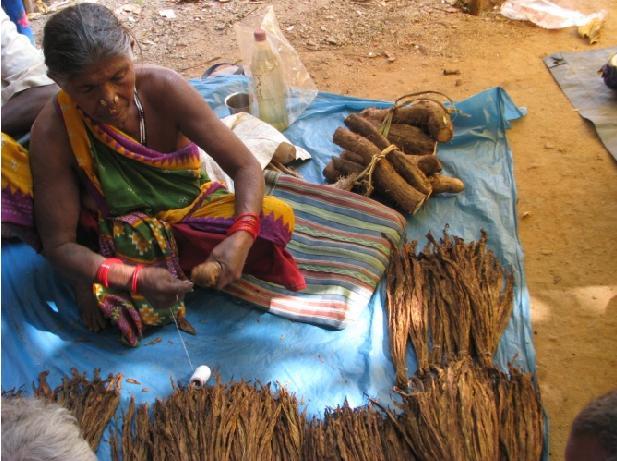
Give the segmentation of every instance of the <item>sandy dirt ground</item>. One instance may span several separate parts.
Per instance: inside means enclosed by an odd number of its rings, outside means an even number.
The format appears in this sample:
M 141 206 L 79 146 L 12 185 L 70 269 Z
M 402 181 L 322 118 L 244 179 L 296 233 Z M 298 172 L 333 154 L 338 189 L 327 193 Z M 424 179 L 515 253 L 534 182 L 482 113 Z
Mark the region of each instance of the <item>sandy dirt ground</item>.
M 464 14 L 454 0 L 357 0 L 273 1 L 281 28 L 296 49 L 320 89 L 367 98 L 392 99 L 406 93 L 428 89 L 441 91 L 456 99 L 463 99 L 489 87 L 500 86 L 506 89 L 518 105 L 528 108 L 528 115 L 514 124 L 508 135 L 514 154 L 515 176 L 519 194 L 519 231 L 525 253 L 525 267 L 532 303 L 533 326 L 542 398 L 550 419 L 550 459 L 562 460 L 571 421 L 586 401 L 617 386 L 617 164 L 600 142 L 592 125 L 578 115 L 544 66 L 541 58 L 553 52 L 598 49 L 617 45 L 617 4 L 614 0 L 572 1 L 580 8 L 610 10 L 598 43 L 592 46 L 577 36 L 575 29 L 545 30 L 528 23 L 507 20 L 492 11 L 478 17 Z M 99 0 L 117 11 L 142 45 L 142 60 L 170 66 L 187 77 L 198 77 L 213 62 L 238 62 L 239 58 L 233 24 L 265 5 L 259 2 L 206 0 L 195 3 L 154 0 L 128 4 L 118 0 Z M 33 19 L 34 29 L 40 32 L 45 15 Z M 173 9 L 176 18 L 164 18 L 159 11 Z M 443 76 L 445 68 L 459 70 L 461 75 Z

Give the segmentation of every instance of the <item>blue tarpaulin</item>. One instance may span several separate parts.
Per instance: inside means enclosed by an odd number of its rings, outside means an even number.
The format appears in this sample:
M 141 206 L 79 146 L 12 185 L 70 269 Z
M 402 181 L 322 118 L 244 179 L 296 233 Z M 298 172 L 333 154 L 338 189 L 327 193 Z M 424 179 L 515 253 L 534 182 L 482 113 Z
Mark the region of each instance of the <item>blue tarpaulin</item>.
M 199 289 L 187 297 L 188 318 L 199 334 L 195 336 L 182 335 L 194 366 L 207 364 L 226 381 L 241 379 L 280 383 L 303 399 L 309 415 L 322 415 L 325 407 L 342 404 L 346 398 L 352 407 L 366 403 L 369 397 L 387 404 L 391 402 L 394 371 L 390 357 L 383 281 L 355 324 L 341 332 L 279 318 L 225 295 Z M 103 374 L 118 372 L 142 384 L 122 383 L 122 406 L 133 395 L 138 403 L 152 402 L 171 393 L 171 379 L 185 384 L 192 372 L 174 324 L 148 331 L 140 347 L 133 349 L 120 344 L 117 331 L 90 333 L 82 324 L 69 287 L 41 256 L 24 244 L 4 243 L 2 249 L 2 390 L 21 388 L 29 393 L 39 371 L 50 370 L 49 383 L 54 386 L 74 367 L 83 372 L 99 367 Z M 535 371 L 535 354 L 532 341 L 529 301 L 523 269 L 523 254 L 518 235 L 515 211 L 516 196 L 511 152 L 505 135 L 510 122 L 524 115 L 525 111 L 517 107 L 502 89 L 495 87 L 456 104 L 455 138 L 438 149 L 445 173 L 461 178 L 467 187 L 461 195 L 433 197 L 416 215 L 408 219 L 407 238 L 419 240 L 421 249 L 426 242 L 425 234 L 430 231 L 438 237 L 446 225 L 450 234 L 461 236 L 467 241 L 478 240 L 482 228 L 489 233 L 489 246 L 515 275 L 515 297 L 512 319 L 502 340 L 495 361 L 504 370 L 510 362 L 526 370 Z M 293 142 L 309 150 L 314 158 L 297 168 L 307 181 L 322 183 L 321 171 L 331 157 L 341 151 L 332 142 L 332 135 L 348 113 L 370 107 L 387 107 L 391 103 L 320 93 L 310 107 L 285 133 Z M 223 102 L 225 95 L 247 88 L 245 77 L 216 77 L 192 82 L 221 118 L 228 114 Z M 109 446 L 104 438 L 98 453 L 101 459 L 109 459 Z M 409 371 L 415 371 L 414 352 L 410 350 Z

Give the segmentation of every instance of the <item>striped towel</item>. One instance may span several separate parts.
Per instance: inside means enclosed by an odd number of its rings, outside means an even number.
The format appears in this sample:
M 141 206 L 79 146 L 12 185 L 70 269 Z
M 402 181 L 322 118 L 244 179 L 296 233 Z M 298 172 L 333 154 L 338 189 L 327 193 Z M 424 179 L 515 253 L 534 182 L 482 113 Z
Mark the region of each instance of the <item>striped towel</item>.
M 300 292 L 289 291 L 279 285 L 262 281 L 248 275 L 225 289 L 228 293 L 259 306 L 276 315 L 305 322 L 341 329 L 356 318 L 359 312 L 368 306 L 369 300 L 387 267 L 392 246 L 399 243 L 405 228 L 405 220 L 401 214 L 371 199 L 326 185 L 311 184 L 294 177 L 267 171 L 265 175 L 267 194 L 283 199 L 294 208 L 296 219 L 295 231 L 287 248 L 296 260 L 307 282 L 307 288 Z

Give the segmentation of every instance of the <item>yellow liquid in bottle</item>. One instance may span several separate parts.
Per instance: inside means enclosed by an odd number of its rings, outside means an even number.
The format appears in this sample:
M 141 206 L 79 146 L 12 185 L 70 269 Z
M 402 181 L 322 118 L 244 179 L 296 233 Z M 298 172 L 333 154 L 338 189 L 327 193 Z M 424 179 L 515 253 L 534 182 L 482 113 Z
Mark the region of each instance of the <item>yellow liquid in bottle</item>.
M 287 100 L 287 91 L 280 59 L 270 46 L 264 35 L 264 39 L 259 40 L 256 32 L 255 50 L 251 62 L 250 68 L 252 76 L 252 87 L 253 93 L 251 113 L 257 116 L 263 121 L 270 124 L 280 131 L 284 130 L 288 127 Z

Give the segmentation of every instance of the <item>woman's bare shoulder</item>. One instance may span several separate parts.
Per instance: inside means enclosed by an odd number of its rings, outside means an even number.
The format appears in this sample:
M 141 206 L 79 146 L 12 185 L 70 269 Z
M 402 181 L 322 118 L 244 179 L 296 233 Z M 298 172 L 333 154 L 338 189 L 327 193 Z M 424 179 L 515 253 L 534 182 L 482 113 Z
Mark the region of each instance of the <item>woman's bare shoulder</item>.
M 136 84 L 139 89 L 146 92 L 155 92 L 167 89 L 176 86 L 178 81 L 184 82 L 184 78 L 174 70 L 166 67 L 150 64 L 137 65 L 135 70 L 136 78 Z
M 188 100 L 194 99 L 192 92 L 192 88 L 188 83 L 186 79 L 175 71 L 165 67 L 147 64 L 149 65 L 141 65 L 136 67 L 136 87 L 140 94 L 154 107 L 167 112 L 176 110 L 179 102 L 184 103 Z
M 71 162 L 66 162 L 72 158 L 70 154 L 70 144 L 63 118 L 58 109 L 54 98 L 45 105 L 36 118 L 31 130 L 30 151 L 31 162 L 42 163 L 46 165 L 57 163 L 63 165 L 70 166 Z

